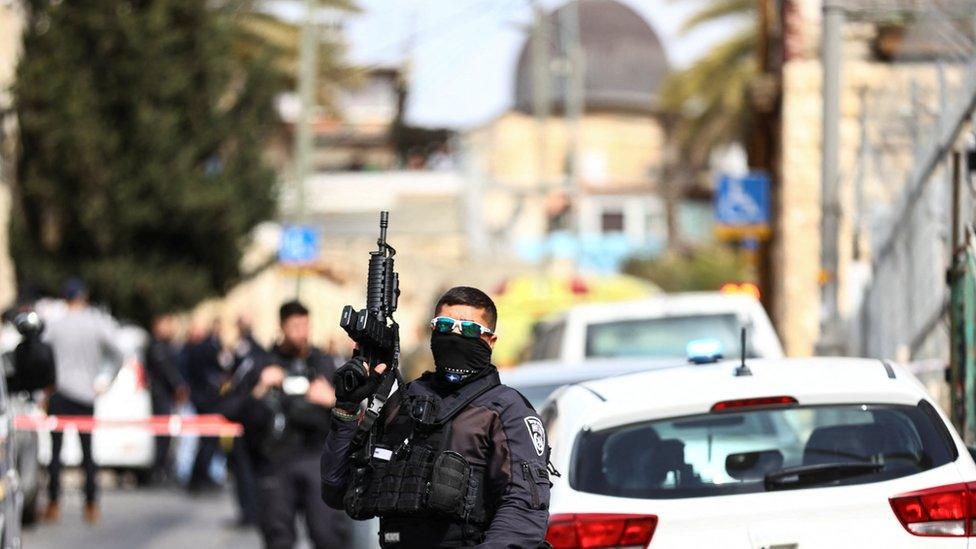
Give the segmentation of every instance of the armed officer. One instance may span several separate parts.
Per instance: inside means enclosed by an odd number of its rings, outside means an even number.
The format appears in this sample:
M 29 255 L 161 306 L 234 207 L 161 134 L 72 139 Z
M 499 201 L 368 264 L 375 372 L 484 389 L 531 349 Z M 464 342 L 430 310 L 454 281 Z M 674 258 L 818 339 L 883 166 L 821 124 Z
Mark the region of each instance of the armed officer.
M 398 390 L 389 398 L 364 443 L 357 445 L 358 411 L 363 400 L 376 393 L 385 365 L 377 366 L 372 373 L 356 357 L 341 367 L 336 375 L 336 405 L 322 460 L 322 492 L 327 503 L 357 519 L 380 517 L 380 543 L 385 548 L 453 547 L 528 548 L 544 547 L 550 488 L 549 451 L 545 430 L 533 407 L 518 391 L 500 384 L 497 370 L 490 362 L 497 316 L 495 305 L 485 293 L 472 287 L 454 287 L 438 300 L 431 324 L 431 348 L 436 368 Z M 339 382 L 351 371 L 359 381 L 354 388 Z
M 316 549 L 348 547 L 350 521 L 346 516 L 329 508 L 323 503 L 318 476 L 320 452 L 328 430 L 335 396 L 329 380 L 336 370 L 330 360 L 309 342 L 309 310 L 297 300 L 281 305 L 279 315 L 282 338 L 258 364 L 245 373 L 225 401 L 225 415 L 244 424 L 245 443 L 256 474 L 261 507 L 258 511 L 258 520 L 267 549 L 289 549 L 296 544 L 296 522 L 300 514 L 304 516 L 309 536 Z

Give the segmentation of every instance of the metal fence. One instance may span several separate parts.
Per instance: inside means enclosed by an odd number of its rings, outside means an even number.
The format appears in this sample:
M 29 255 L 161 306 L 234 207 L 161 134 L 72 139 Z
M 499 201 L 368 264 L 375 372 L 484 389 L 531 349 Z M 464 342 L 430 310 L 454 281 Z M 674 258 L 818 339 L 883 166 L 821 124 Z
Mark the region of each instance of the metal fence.
M 851 223 L 849 232 L 853 259 L 844 277 L 848 313 L 838 338 L 844 351 L 857 355 L 916 360 L 928 358 L 949 359 L 949 289 L 946 275 L 959 242 L 953 236 L 953 211 L 958 211 L 958 231 L 974 221 L 970 184 L 960 193 L 953 192 L 963 183 L 964 163 L 953 169 L 952 156 L 961 152 L 963 138 L 969 134 L 976 93 L 976 0 L 877 1 L 846 2 L 846 31 L 861 31 L 867 38 L 865 56 L 883 66 L 877 73 L 884 82 L 868 82 L 859 90 L 858 146 L 853 168 L 839 174 L 839 188 L 851 190 Z M 856 70 L 865 66 L 848 63 L 840 70 Z

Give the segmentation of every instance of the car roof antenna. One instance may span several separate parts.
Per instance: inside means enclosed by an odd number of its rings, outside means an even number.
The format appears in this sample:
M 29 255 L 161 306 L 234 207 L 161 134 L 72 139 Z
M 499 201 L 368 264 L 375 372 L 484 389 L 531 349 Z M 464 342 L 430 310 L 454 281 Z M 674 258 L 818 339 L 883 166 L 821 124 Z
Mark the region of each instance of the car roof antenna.
M 753 375 L 746 363 L 746 339 L 747 331 L 746 327 L 742 327 L 740 335 L 740 364 L 734 371 L 734 376 L 738 377 L 741 376 L 749 376 Z

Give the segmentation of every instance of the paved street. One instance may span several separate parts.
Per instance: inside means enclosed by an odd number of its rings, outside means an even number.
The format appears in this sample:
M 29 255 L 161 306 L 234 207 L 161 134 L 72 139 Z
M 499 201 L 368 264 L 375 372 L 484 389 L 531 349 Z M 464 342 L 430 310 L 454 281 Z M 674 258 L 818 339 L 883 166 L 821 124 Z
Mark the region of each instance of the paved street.
M 183 492 L 172 489 L 122 489 L 107 489 L 102 495 L 103 520 L 98 527 L 85 527 L 82 518 L 81 494 L 73 491 L 64 498 L 61 521 L 56 524 L 42 524 L 25 531 L 24 548 L 41 549 L 71 547 L 109 549 L 163 549 L 200 547 L 203 541 L 207 548 L 257 549 L 261 547 L 260 538 L 256 531 L 246 531 L 229 528 L 227 524 L 235 514 L 230 492 L 192 498 Z

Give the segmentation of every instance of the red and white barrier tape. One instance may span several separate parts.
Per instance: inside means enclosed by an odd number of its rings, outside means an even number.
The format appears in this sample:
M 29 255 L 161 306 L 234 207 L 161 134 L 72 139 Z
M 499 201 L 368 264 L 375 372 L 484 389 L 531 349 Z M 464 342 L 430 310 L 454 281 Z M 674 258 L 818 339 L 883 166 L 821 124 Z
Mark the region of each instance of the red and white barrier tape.
M 179 436 L 184 435 L 231 437 L 242 436 L 243 428 L 240 424 L 232 422 L 218 414 L 189 416 L 171 415 L 152 416 L 140 419 L 119 419 L 97 418 L 90 416 L 41 416 L 27 415 L 15 416 L 14 428 L 20 430 L 62 432 L 73 431 L 81 433 L 90 433 L 96 430 L 121 429 L 137 429 L 157 435 Z

